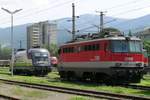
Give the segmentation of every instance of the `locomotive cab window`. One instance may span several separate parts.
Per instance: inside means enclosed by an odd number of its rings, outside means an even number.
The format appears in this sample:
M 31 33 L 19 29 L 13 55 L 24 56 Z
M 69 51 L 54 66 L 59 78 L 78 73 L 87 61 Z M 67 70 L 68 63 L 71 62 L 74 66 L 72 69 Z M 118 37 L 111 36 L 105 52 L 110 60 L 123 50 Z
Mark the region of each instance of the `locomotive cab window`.
M 130 52 L 141 52 L 141 42 L 137 41 L 129 40 L 131 41 L 121 40 L 112 40 L 111 43 L 111 48 L 112 52 L 125 52 L 123 53 Z
M 129 51 L 128 42 L 128 41 L 114 40 L 116 41 L 111 41 L 111 47 L 113 48 L 111 48 L 113 52 L 128 52 Z
M 141 52 L 141 43 L 138 41 L 130 41 L 129 44 L 130 52 Z

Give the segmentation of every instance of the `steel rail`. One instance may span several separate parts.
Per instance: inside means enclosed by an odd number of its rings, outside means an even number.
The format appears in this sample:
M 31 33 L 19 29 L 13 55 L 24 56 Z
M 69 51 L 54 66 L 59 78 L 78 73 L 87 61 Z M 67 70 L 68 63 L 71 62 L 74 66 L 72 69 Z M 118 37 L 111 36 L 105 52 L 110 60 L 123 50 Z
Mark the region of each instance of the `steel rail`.
M 107 92 L 101 91 L 85 90 L 79 89 L 69 88 L 57 86 L 44 85 L 32 83 L 21 82 L 8 80 L 2 79 L 0 79 L 0 81 L 1 81 L 7 84 L 16 85 L 27 87 L 32 88 L 40 89 L 44 90 L 53 91 L 65 93 L 79 95 L 93 97 L 97 98 L 101 98 L 113 100 L 130 100 L 128 99 L 133 100 L 150 100 L 150 97 L 138 96 L 129 95 L 121 94 Z
M 146 86 L 136 85 L 130 85 L 126 84 L 128 85 L 120 85 L 121 87 L 132 88 L 133 89 L 146 90 L 150 91 L 150 86 Z
M 21 99 L 14 97 L 1 94 L 0 95 L 0 99 L 13 100 L 21 100 Z

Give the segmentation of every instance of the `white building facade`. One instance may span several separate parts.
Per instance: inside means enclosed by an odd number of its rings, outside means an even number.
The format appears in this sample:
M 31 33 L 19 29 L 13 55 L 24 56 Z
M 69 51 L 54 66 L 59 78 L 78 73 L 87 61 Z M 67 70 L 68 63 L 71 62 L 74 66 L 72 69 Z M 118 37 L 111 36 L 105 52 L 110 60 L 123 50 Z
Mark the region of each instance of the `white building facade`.
M 50 23 L 47 21 L 43 22 L 35 23 L 27 27 L 27 49 L 34 47 L 40 46 L 38 47 L 43 47 L 44 45 L 57 44 L 57 24 L 55 23 Z
M 143 31 L 137 32 L 137 36 L 144 40 L 150 40 L 150 28 L 146 28 L 148 29 L 144 29 Z

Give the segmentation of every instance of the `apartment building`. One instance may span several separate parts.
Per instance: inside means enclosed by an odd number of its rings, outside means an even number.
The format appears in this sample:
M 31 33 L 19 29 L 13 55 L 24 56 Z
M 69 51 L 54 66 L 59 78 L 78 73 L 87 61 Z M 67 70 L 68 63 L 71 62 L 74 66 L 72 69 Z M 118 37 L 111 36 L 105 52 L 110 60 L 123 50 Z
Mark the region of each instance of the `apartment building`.
M 34 47 L 39 46 L 41 47 L 45 45 L 49 45 L 53 43 L 53 44 L 57 44 L 57 27 L 56 23 L 51 23 L 47 21 L 43 22 L 35 23 L 27 27 L 27 47 L 28 49 Z
M 142 31 L 136 33 L 137 36 L 144 40 L 150 40 L 150 28 L 146 28 L 148 29 L 145 29 Z

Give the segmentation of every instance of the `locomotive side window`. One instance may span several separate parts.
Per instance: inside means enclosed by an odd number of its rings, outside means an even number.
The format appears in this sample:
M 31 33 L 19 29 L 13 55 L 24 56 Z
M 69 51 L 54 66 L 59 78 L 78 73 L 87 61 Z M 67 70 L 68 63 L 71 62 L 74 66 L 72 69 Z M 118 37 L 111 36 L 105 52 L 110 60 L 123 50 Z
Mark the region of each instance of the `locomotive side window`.
M 88 45 L 88 50 L 91 51 L 92 49 L 92 45 Z
M 85 45 L 81 48 L 84 48 L 81 50 L 88 51 L 93 51 L 101 49 L 100 48 L 99 44 L 93 44 L 89 45 Z
M 65 53 L 65 48 L 63 48 L 63 53 Z
M 73 53 L 74 51 L 74 47 L 66 47 L 68 48 L 63 48 L 63 53 Z
M 58 54 L 61 54 L 62 50 L 60 47 L 58 50 Z
M 99 50 L 100 48 L 99 44 L 95 44 L 95 49 L 93 50 Z
M 84 47 L 84 51 L 88 51 L 88 45 L 85 45 Z
M 71 53 L 83 51 L 95 51 L 100 49 L 100 48 L 99 44 L 92 44 L 90 45 L 85 45 L 76 47 L 78 48 L 72 47 L 66 47 L 62 49 L 62 52 L 65 53 Z

